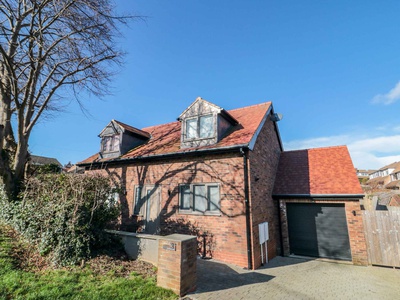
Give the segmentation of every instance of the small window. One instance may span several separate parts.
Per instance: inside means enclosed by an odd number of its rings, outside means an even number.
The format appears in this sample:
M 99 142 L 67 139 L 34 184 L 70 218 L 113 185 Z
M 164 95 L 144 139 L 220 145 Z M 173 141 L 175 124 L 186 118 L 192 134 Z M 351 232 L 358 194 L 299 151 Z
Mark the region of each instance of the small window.
M 214 120 L 213 115 L 209 115 L 205 116 L 201 116 L 197 118 L 194 118 L 186 120 L 186 138 L 188 139 L 205 138 L 210 138 L 214 136 Z
M 114 152 L 119 150 L 120 142 L 120 137 L 119 135 L 115 135 L 113 136 L 109 136 L 103 137 L 102 142 L 102 152 Z
M 141 207 L 143 204 L 142 195 L 142 186 L 137 186 L 135 190 L 135 198 L 133 214 L 138 215 L 140 214 Z
M 180 185 L 180 209 L 183 210 L 201 213 L 212 212 L 219 212 L 220 208 L 220 193 L 218 184 L 194 184 L 190 185 Z
M 190 203 L 191 195 L 190 186 L 188 185 L 182 185 L 180 188 L 181 199 L 181 203 L 180 208 L 183 209 L 190 209 Z
M 220 207 L 219 201 L 220 203 L 219 187 L 217 186 L 208 186 L 209 205 L 209 210 L 212 211 L 217 211 L 221 208 Z
M 117 151 L 119 150 L 120 142 L 120 137 L 119 135 L 115 135 L 114 137 L 113 135 L 113 150 L 111 151 Z
M 190 119 L 186 121 L 186 136 L 188 139 L 197 138 L 197 119 Z
M 210 116 L 206 116 L 200 117 L 200 138 L 208 138 L 213 136 L 213 118 L 210 114 Z

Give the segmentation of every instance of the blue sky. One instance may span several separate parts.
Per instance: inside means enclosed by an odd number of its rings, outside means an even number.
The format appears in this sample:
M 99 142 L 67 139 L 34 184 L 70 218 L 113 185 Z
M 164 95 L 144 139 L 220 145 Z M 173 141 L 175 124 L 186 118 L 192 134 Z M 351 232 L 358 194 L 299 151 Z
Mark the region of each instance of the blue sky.
M 124 36 L 118 40 L 117 46 L 127 52 L 124 64 L 111 82 L 113 95 L 105 95 L 103 99 L 80 95 L 91 116 L 85 116 L 73 101 L 69 101 L 65 112 L 43 121 L 35 128 L 30 143 L 30 149 L 33 154 L 58 158 L 61 163 L 78 162 L 99 151 L 101 141 L 97 136 L 112 118 L 139 128 L 175 121 L 182 111 L 199 96 L 228 110 L 272 100 L 275 111 L 284 114 L 279 127 L 285 150 L 337 145 L 348 145 L 355 167 L 366 169 L 378 168 L 395 161 L 400 161 L 400 36 L 400 1 L 241 1 L 133 0 L 120 0 L 115 2 L 119 12 L 145 16 L 145 21 L 137 20 L 121 30 Z

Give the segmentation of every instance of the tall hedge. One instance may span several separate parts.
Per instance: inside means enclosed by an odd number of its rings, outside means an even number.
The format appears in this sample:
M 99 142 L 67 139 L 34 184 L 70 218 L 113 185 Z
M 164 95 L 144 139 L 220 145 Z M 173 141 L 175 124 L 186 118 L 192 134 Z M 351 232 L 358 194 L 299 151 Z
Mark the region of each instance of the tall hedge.
M 41 254 L 48 256 L 55 265 L 67 265 L 76 264 L 90 257 L 94 250 L 105 245 L 109 242 L 109 236 L 103 232 L 107 225 L 117 220 L 120 210 L 114 195 L 116 190 L 111 187 L 109 178 L 98 175 L 88 175 L 44 174 L 37 177 L 33 177 L 25 182 L 25 187 L 18 201 L 9 201 L 0 195 L 2 199 L 0 216 L 22 234 L 29 241 L 37 245 Z

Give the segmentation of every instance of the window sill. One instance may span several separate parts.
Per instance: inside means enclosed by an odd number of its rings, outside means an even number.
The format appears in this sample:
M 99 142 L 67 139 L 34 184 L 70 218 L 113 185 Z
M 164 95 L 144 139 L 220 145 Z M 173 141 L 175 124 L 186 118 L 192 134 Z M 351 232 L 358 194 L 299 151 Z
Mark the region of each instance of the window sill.
M 215 138 L 215 136 L 210 136 L 212 137 L 200 138 L 184 138 L 184 142 L 202 141 L 207 140 L 211 140 Z
M 221 212 L 217 211 L 218 212 L 207 211 L 203 213 L 201 212 L 192 211 L 188 210 L 178 210 L 178 214 L 187 215 L 204 216 L 222 216 Z

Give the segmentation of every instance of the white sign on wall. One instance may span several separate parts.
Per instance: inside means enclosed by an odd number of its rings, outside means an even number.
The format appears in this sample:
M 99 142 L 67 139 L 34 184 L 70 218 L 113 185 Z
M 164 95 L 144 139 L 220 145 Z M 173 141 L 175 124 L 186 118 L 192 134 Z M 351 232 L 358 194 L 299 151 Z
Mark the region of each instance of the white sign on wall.
M 259 235 L 260 245 L 264 243 L 269 240 L 268 223 L 269 222 L 266 222 L 259 224 Z

